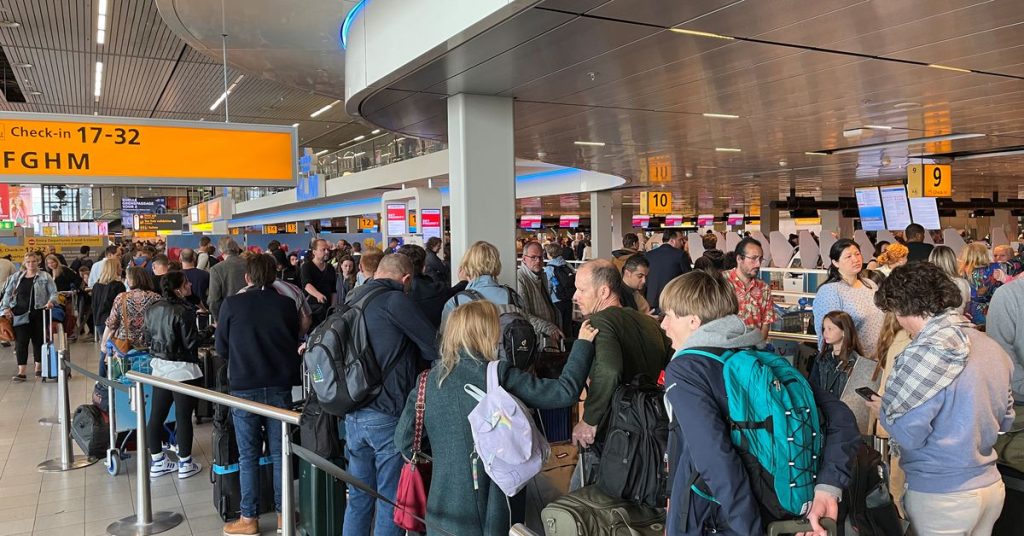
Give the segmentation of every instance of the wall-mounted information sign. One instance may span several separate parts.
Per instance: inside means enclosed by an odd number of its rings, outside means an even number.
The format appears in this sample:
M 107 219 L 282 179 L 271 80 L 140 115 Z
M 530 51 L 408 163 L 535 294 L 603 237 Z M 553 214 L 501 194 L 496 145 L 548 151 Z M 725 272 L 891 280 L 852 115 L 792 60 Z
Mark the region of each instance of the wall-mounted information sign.
M 420 209 L 423 238 L 426 240 L 432 237 L 442 238 L 442 223 L 441 210 L 437 209 Z
M 577 214 L 573 215 L 560 215 L 559 228 L 576 228 L 579 226 L 580 216 Z
M 4 173 L 31 177 L 30 183 L 67 184 L 70 178 L 89 179 L 83 182 L 106 184 L 253 186 L 291 186 L 295 184 L 298 169 L 296 129 L 284 126 L 153 120 L 132 118 L 16 113 L 0 113 L 0 170 Z
M 541 215 L 522 215 L 520 218 L 520 229 L 541 229 Z
M 678 227 L 682 226 L 683 220 L 683 215 L 679 214 L 671 214 L 665 216 L 663 227 Z
M 738 213 L 728 214 L 727 221 L 727 226 L 740 226 L 744 224 L 744 214 Z
M 713 225 L 714 219 L 714 214 L 703 214 L 697 216 L 697 227 L 704 227 Z
M 387 221 L 387 226 L 388 236 L 397 237 L 407 233 L 406 208 L 406 204 L 388 204 L 386 213 Z
M 182 231 L 182 214 L 137 214 L 135 217 L 135 229 L 144 232 L 171 231 Z

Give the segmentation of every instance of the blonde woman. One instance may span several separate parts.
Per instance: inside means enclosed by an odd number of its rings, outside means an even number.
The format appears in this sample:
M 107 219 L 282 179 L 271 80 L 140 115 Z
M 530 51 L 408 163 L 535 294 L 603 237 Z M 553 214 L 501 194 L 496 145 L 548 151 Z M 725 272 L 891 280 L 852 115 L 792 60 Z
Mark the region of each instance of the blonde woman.
M 965 313 L 976 326 L 984 326 L 992 294 L 1002 285 L 1005 274 L 998 263 L 993 263 L 987 246 L 982 242 L 973 242 L 963 248 L 959 260 L 961 276 L 967 279 L 970 286 L 971 296 Z
M 894 312 L 886 313 L 875 356 L 877 364 L 871 379 L 879 385 L 878 393 L 884 396 L 886 383 L 892 370 L 896 359 L 911 342 L 910 334 L 899 323 Z M 889 482 L 889 489 L 895 503 L 900 511 L 901 515 L 905 517 L 902 505 L 902 500 L 905 489 L 905 474 L 899 463 L 899 457 L 889 450 L 890 477 Z M 874 436 L 888 442 L 889 434 L 878 421 L 879 416 L 877 411 L 873 411 L 874 429 Z
M 936 245 L 928 256 L 928 261 L 940 267 L 954 283 L 960 291 L 962 299 L 962 303 L 957 309 L 959 313 L 963 313 L 970 301 L 971 295 L 971 290 L 970 285 L 966 279 L 960 275 L 958 261 L 953 250 L 947 246 L 941 245 Z
M 0 305 L 0 313 L 12 319 L 15 333 L 15 350 L 18 367 L 18 373 L 12 377 L 12 382 L 23 382 L 27 380 L 26 370 L 30 343 L 35 357 L 35 376 L 41 376 L 41 366 L 43 334 L 44 328 L 42 309 L 58 305 L 57 288 L 51 276 L 41 269 L 42 256 L 37 253 L 31 252 L 25 255 L 21 270 L 8 279 Z
M 471 457 L 474 447 L 468 416 L 478 402 L 463 390 L 468 383 L 486 391 L 487 363 L 496 360 L 500 334 L 498 308 L 487 300 L 467 302 L 451 312 L 441 343 L 441 360 L 429 372 L 425 394 L 424 430 L 433 450 L 433 473 L 427 507 L 428 536 L 437 533 L 438 528 L 460 536 L 485 536 L 509 533 L 511 513 L 523 511 L 524 494 L 508 497 L 492 482 L 479 463 L 475 467 Z M 577 402 L 592 363 L 594 353 L 593 340 L 598 332 L 585 321 L 560 377 L 556 379 L 540 379 L 502 361 L 498 371 L 500 385 L 528 407 L 540 409 L 564 408 Z M 417 394 L 415 388 L 410 394 L 396 430 L 395 444 L 406 458 L 411 457 Z

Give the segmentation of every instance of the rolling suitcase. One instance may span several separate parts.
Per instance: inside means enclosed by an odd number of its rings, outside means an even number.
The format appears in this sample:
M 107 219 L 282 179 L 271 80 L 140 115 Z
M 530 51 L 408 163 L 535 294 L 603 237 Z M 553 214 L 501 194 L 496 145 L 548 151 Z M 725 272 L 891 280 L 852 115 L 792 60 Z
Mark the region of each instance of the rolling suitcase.
M 53 314 L 50 309 L 42 309 L 43 321 L 43 343 L 41 347 L 41 381 L 44 382 L 50 379 L 56 379 L 58 374 L 59 367 L 58 362 L 59 357 L 54 341 L 53 336 L 54 332 L 52 328 Z
M 98 408 L 90 403 L 78 407 L 75 411 L 72 421 L 71 434 L 76 443 L 85 455 L 95 458 L 100 458 L 104 456 L 109 447 L 109 425 L 106 415 Z
M 200 368 L 203 373 L 202 381 L 203 383 L 202 387 L 213 390 L 218 390 L 217 381 L 217 377 L 220 367 L 224 366 L 226 363 L 216 355 L 213 347 L 205 346 L 199 348 L 198 354 Z M 214 404 L 210 401 L 199 399 L 196 404 L 195 417 L 196 424 L 200 424 L 205 420 L 214 418 Z
M 241 515 L 240 504 L 241 498 L 238 449 L 233 427 L 215 427 L 213 435 L 213 459 L 210 474 L 210 479 L 213 486 L 213 502 L 221 518 L 225 522 L 237 518 Z M 273 481 L 274 475 L 272 460 L 269 456 L 264 456 L 259 459 L 260 479 L 259 506 L 261 514 L 275 510 Z
M 299 536 L 312 536 L 341 534 L 346 504 L 346 485 L 303 459 L 299 459 L 299 486 L 298 497 L 299 501 L 298 532 Z
M 648 508 L 621 499 L 610 497 L 593 485 L 580 489 L 556 500 L 543 509 L 542 514 L 545 536 L 663 536 L 665 529 L 665 510 Z

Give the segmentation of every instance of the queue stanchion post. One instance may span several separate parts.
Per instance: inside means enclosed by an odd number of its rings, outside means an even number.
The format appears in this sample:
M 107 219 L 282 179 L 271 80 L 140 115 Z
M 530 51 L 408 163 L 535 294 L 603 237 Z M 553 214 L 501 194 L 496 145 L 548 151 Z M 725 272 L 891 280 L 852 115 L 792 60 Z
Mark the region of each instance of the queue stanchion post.
M 58 422 L 60 429 L 60 458 L 47 460 L 37 465 L 37 471 L 42 472 L 62 472 L 86 467 L 95 463 L 99 459 L 85 455 L 74 455 L 71 436 L 71 421 L 69 400 L 68 373 L 65 364 L 68 354 L 66 341 L 61 330 L 61 343 L 59 347 L 57 364 L 58 368 Z
M 42 311 L 44 316 L 43 339 L 43 344 L 45 345 L 51 337 L 50 331 L 49 329 L 50 323 L 47 318 L 48 314 L 52 315 L 47 308 Z M 38 423 L 41 425 L 50 426 L 55 425 L 60 423 L 60 417 L 59 416 L 39 418 Z M 52 316 L 50 318 L 52 321 Z
M 108 473 L 112 475 L 116 475 L 120 472 L 121 458 L 121 454 L 120 449 L 117 445 L 116 416 L 116 393 L 113 384 L 113 368 L 108 361 L 106 368 L 107 378 L 112 383 L 106 386 L 108 401 L 108 414 L 109 418 L 108 437 L 108 447 L 106 463 Z M 108 359 L 107 355 L 101 355 L 101 359 Z
M 282 437 L 281 466 L 281 498 L 282 532 L 283 536 L 294 536 L 294 514 L 295 510 L 294 501 L 294 489 L 292 479 L 292 453 L 290 433 L 290 427 L 288 423 L 282 421 L 280 424 Z
M 153 514 L 150 493 L 149 463 L 150 459 L 148 451 L 146 432 L 146 403 L 143 383 L 137 381 L 133 383 L 132 401 L 136 415 L 136 468 L 137 482 L 136 515 L 126 517 L 107 526 L 107 534 L 114 536 L 141 536 L 161 533 L 176 527 L 184 520 L 181 513 L 162 511 Z

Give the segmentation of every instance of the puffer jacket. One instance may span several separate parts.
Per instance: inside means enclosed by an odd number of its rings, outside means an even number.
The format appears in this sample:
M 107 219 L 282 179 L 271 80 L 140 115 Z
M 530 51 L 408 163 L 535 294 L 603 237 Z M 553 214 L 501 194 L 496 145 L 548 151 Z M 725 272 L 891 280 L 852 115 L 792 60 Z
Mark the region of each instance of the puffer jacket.
M 169 300 L 165 298 L 154 303 L 146 309 L 143 329 L 151 357 L 168 361 L 190 362 L 198 363 L 199 336 L 194 309 L 186 302 L 179 299 Z

